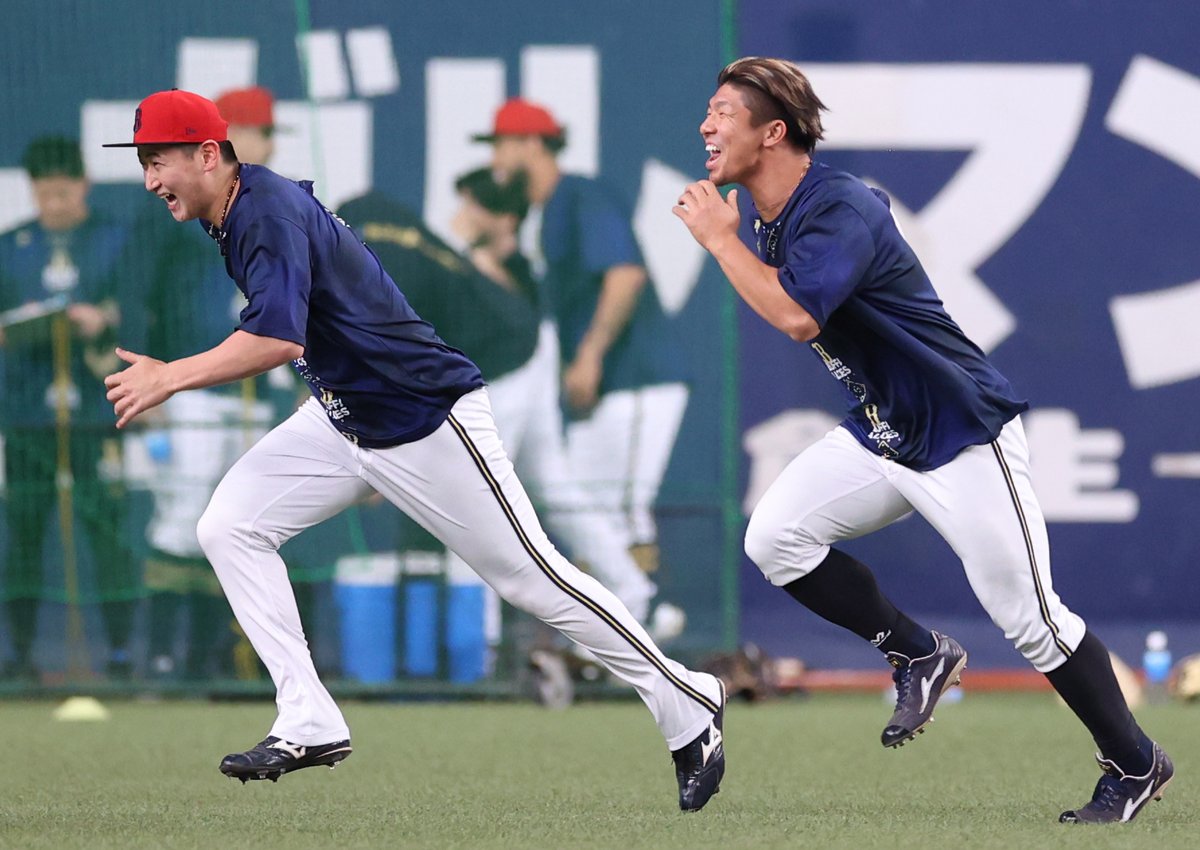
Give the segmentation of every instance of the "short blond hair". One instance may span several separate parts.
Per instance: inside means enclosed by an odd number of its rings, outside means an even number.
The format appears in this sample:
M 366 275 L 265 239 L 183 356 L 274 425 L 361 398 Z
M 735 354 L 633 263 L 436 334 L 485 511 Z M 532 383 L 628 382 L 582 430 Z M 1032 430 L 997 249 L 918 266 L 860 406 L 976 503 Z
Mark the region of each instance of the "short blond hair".
M 757 126 L 768 121 L 781 120 L 787 128 L 786 138 L 794 146 L 811 154 L 818 140 L 824 139 L 820 112 L 828 110 L 814 92 L 808 79 L 794 62 L 775 58 L 745 57 L 726 65 L 718 75 L 718 86 L 729 84 L 738 88 L 745 96 L 750 113 Z

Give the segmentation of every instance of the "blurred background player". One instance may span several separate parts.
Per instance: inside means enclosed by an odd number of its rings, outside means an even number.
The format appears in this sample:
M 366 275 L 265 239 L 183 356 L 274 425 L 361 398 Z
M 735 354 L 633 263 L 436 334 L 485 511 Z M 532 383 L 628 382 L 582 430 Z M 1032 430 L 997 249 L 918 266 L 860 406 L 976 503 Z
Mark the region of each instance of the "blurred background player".
M 529 360 L 537 341 L 537 317 L 528 294 L 502 266 L 492 270 L 507 282 L 501 287 L 477 270 L 474 265 L 431 232 L 415 212 L 381 191 L 373 190 L 340 206 L 337 212 L 372 249 L 391 278 L 397 282 L 415 311 L 436 327 L 450 345 L 469 353 L 487 379 L 503 381 Z M 421 553 L 435 553 L 448 586 L 447 606 L 459 606 L 463 599 L 476 599 L 468 615 L 473 621 L 468 625 L 459 617 L 447 618 L 446 643 L 450 678 L 462 681 L 478 680 L 492 667 L 487 646 L 494 650 L 500 639 L 501 623 L 499 599 L 462 560 L 448 552 L 444 563 L 441 558 L 442 544 L 402 513 L 398 520 L 398 548 L 405 553 L 405 562 Z M 496 405 L 497 421 L 511 457 L 513 451 Z M 530 481 L 531 494 L 536 501 L 536 486 Z M 436 618 L 437 612 L 425 612 Z
M 107 276 L 126 239 L 127 230 L 94 214 L 87 203 L 90 187 L 76 139 L 48 135 L 34 140 L 25 151 L 22 163 L 31 181 L 38 217 L 0 236 L 0 310 L 8 310 L 59 297 L 66 310 L 44 319 L 10 326 L 3 336 L 6 385 L 4 415 L 8 542 L 3 589 L 14 655 L 5 668 L 5 677 L 33 682 L 38 677 L 32 654 L 40 601 L 46 597 L 43 556 L 48 523 L 58 499 L 60 513 L 57 537 L 63 547 L 74 549 L 73 523 L 77 518 L 90 544 L 109 647 L 108 674 L 121 679 L 131 671 L 128 647 L 134 607 L 141 588 L 124 538 L 126 498 L 118 477 L 102 475 L 101 466 L 119 471 L 118 445 L 110 436 L 111 416 L 104 399 L 103 377 L 117 363 L 112 353 L 113 330 L 121 318 Z M 55 343 L 55 322 L 62 322 L 69 338 Z M 62 553 L 73 571 L 74 551 Z M 70 488 L 65 501 L 58 489 Z
M 547 382 L 534 356 L 540 328 L 535 285 L 528 263 L 517 247 L 517 230 L 528 206 L 522 178 L 507 186 L 499 186 L 485 167 L 460 176 L 455 183 L 461 203 L 452 226 L 469 249 L 465 258 L 431 232 L 416 214 L 376 190 L 341 206 L 337 213 L 355 228 L 380 259 L 418 313 L 440 329 L 450 343 L 473 356 L 489 384 L 489 392 L 503 443 L 536 503 L 547 508 L 547 527 L 573 555 L 623 601 L 640 622 L 645 622 L 656 589 L 622 545 L 622 532 L 607 513 L 598 510 L 589 493 L 570 478 L 564 447 L 560 411 L 544 402 L 557 386 L 557 377 Z M 451 584 L 479 580 L 452 552 L 445 571 Z M 499 637 L 498 606 L 494 594 L 489 594 L 487 635 L 493 645 Z M 651 632 L 658 641 L 675 636 Z
M 229 90 L 214 100 L 219 111 L 228 124 L 228 139 L 233 145 L 241 162 L 265 165 L 269 163 L 274 153 L 276 128 L 274 112 L 274 97 L 272 91 L 260 86 Z
M 566 442 L 571 471 L 622 530 L 623 542 L 646 572 L 654 572 L 659 565 L 658 538 L 653 509 L 687 404 L 689 390 L 684 378 L 684 359 L 673 340 L 675 331 L 665 315 L 648 275 L 626 210 L 609 187 L 593 179 L 562 173 L 556 157 L 567 143 L 566 131 L 544 107 L 515 97 L 498 109 L 491 132 L 474 138 L 493 143 L 492 169 L 500 183 L 525 175 L 530 211 L 521 230 L 521 245 L 536 272 L 542 313 L 555 330 L 556 358 L 561 361 L 562 398 L 567 415 Z

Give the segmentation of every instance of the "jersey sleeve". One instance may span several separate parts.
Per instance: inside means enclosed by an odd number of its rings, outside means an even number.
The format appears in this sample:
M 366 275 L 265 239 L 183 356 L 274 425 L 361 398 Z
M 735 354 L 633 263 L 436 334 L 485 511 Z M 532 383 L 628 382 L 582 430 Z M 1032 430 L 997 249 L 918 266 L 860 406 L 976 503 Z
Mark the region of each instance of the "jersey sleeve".
M 835 203 L 814 211 L 803 219 L 791 239 L 784 264 L 779 268 L 779 279 L 786 292 L 811 315 L 820 327 L 824 327 L 829 317 L 856 289 L 875 256 L 874 240 L 868 226 L 859 213 L 848 204 Z
M 596 186 L 590 191 L 582 193 L 578 201 L 578 220 L 581 251 L 581 265 L 588 274 L 602 274 L 611 267 L 628 264 L 643 265 L 643 259 L 629 219 L 619 204 Z
M 286 340 L 305 346 L 312 275 L 308 236 L 301 227 L 287 219 L 275 216 L 264 216 L 255 220 L 240 237 L 239 246 L 243 262 L 243 281 L 248 305 L 241 311 L 238 329 L 257 335 Z

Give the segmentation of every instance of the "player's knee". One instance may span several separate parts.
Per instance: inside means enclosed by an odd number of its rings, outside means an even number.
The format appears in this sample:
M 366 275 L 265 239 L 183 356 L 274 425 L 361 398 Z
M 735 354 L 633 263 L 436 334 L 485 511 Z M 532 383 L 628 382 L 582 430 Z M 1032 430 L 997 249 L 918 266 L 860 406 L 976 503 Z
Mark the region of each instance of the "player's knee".
M 793 522 L 782 524 L 767 520 L 756 513 L 750 519 L 744 541 L 744 548 L 747 555 L 771 583 L 780 586 L 804 575 L 809 570 L 802 565 L 819 562 L 827 550 L 826 546 L 818 541 L 802 527 Z
M 247 520 L 215 499 L 209 503 L 197 524 L 197 537 L 201 548 L 210 562 L 214 562 L 225 552 L 232 548 L 243 548 L 254 543 L 251 539 L 255 536 Z
M 231 538 L 231 518 L 222 515 L 222 511 L 210 503 L 201 516 L 197 523 L 197 538 L 202 550 L 211 562 L 213 558 L 228 542 Z
M 758 523 L 752 514 L 744 539 L 744 550 L 747 556 L 762 570 L 770 561 L 775 550 L 773 529 L 766 528 L 763 523 Z

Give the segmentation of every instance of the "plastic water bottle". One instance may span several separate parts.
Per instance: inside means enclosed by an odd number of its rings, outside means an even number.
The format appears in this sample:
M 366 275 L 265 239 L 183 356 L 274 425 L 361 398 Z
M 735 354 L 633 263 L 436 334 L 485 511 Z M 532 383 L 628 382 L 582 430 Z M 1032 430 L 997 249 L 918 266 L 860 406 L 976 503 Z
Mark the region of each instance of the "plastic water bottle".
M 1160 630 L 1154 630 L 1147 635 L 1143 660 L 1143 672 L 1152 697 L 1159 698 L 1164 695 L 1166 683 L 1171 667 L 1172 660 L 1166 633 Z

